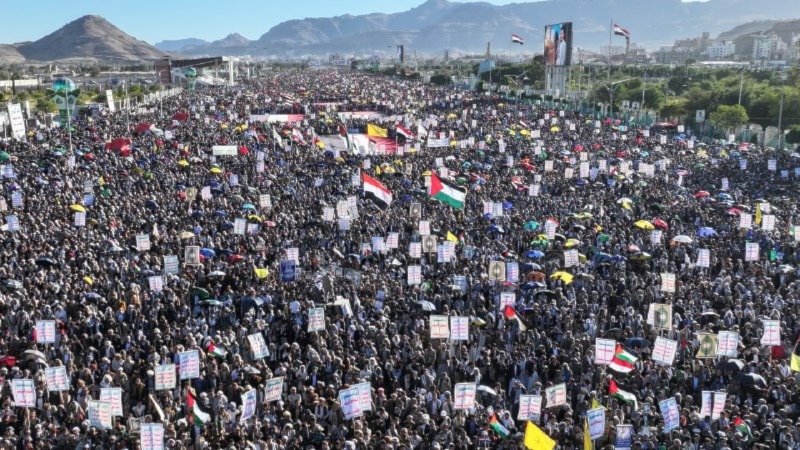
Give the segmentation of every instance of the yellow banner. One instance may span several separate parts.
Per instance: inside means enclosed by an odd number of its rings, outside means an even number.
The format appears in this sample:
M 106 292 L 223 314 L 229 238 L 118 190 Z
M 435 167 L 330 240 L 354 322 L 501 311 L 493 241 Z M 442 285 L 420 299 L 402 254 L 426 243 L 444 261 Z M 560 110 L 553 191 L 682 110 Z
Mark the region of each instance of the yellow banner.
M 367 129 L 367 134 L 370 136 L 388 138 L 388 131 L 386 128 L 382 128 L 376 125 L 368 124 Z

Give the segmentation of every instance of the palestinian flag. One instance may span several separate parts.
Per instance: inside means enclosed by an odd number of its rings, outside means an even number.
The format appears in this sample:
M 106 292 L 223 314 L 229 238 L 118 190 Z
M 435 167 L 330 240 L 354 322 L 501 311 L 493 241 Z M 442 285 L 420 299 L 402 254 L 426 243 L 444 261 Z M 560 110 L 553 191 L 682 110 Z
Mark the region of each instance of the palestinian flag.
M 609 395 L 625 402 L 633 404 L 634 409 L 637 410 L 638 408 L 638 403 L 636 397 L 633 393 L 621 390 L 617 385 L 614 379 L 610 380 L 608 391 Z
M 524 44 L 524 39 L 518 35 L 512 33 L 511 38 L 512 43 L 516 43 L 522 45 Z
M 227 355 L 227 351 L 222 347 L 217 346 L 210 340 L 206 347 L 207 353 L 218 358 L 223 358 Z
M 613 24 L 613 33 L 618 36 L 622 36 L 626 38 L 627 41 L 630 37 L 630 35 L 629 31 L 616 24 Z
M 191 412 L 192 412 L 193 423 L 197 427 L 201 427 L 210 420 L 210 415 L 202 411 L 199 406 L 195 405 Z
M 187 410 L 191 416 L 189 418 L 194 425 L 200 428 L 202 425 L 210 420 L 210 416 L 202 410 L 197 402 L 191 389 L 187 389 Z
M 518 315 L 515 310 L 511 305 L 506 305 L 504 312 L 504 316 L 506 319 L 516 321 L 521 332 L 528 330 L 524 323 Z
M 447 204 L 457 209 L 463 209 L 465 205 L 466 189 L 457 186 L 441 179 L 434 173 L 432 173 L 429 191 L 430 197 Z
M 387 208 L 391 205 L 393 197 L 391 192 L 381 183 L 377 180 L 362 172 L 361 176 L 363 184 L 363 188 L 365 197 L 369 198 L 377 205 L 383 209 Z
M 738 416 L 733 423 L 734 428 L 739 432 L 746 436 L 750 439 L 752 435 L 751 436 L 751 431 L 749 425 Z
M 399 124 L 397 124 L 396 127 L 396 133 L 401 136 L 402 136 L 407 140 L 411 140 L 415 137 L 413 133 Z
M 497 421 L 496 417 L 496 413 L 490 417 L 489 423 L 490 427 L 499 435 L 501 439 L 505 439 L 509 436 L 510 432 L 504 425 Z
M 638 359 L 632 354 L 628 352 L 618 343 L 616 348 L 616 352 L 609 365 L 609 368 L 619 373 L 625 374 L 629 373 L 635 369 L 634 365 Z

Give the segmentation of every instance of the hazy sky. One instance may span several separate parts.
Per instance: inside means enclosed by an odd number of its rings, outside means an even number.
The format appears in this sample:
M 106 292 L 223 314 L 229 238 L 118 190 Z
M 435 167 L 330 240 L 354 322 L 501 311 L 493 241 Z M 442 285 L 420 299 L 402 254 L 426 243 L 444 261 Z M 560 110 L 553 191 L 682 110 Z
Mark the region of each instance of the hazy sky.
M 220 39 L 233 32 L 237 32 L 249 39 L 255 40 L 275 25 L 286 20 L 313 17 L 329 17 L 348 14 L 357 15 L 376 12 L 391 13 L 403 11 L 422 4 L 424 0 L 299 0 L 295 1 L 257 0 L 220 1 L 216 0 L 88 0 L 29 2 L 9 0 L 3 8 L 3 20 L 0 29 L 0 43 L 6 44 L 37 40 L 84 15 L 100 15 L 129 35 L 152 44 L 165 40 L 183 39 L 192 37 L 211 41 Z M 524 2 L 524 0 L 485 0 L 490 3 L 500 5 Z

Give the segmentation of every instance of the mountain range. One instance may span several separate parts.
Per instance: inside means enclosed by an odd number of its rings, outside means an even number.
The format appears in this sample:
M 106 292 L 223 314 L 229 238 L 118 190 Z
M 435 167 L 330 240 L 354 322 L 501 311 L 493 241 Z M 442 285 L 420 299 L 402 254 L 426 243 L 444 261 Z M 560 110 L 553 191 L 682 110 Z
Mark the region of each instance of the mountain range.
M 594 51 L 609 42 L 611 20 L 630 31 L 632 42 L 649 49 L 656 49 L 663 45 L 671 45 L 675 40 L 699 36 L 706 31 L 713 36 L 746 22 L 769 21 L 774 26 L 778 18 L 800 17 L 800 3 L 796 0 L 714 0 L 685 3 L 680 0 L 547 0 L 498 6 L 483 2 L 460 3 L 443 0 L 429 0 L 407 11 L 393 14 L 376 13 L 356 16 L 350 15 L 285 21 L 273 27 L 257 39 L 239 47 L 221 47 L 218 41 L 170 50 L 191 56 L 263 54 L 287 56 L 318 55 L 337 53 L 362 55 L 394 51 L 387 48 L 403 44 L 406 50 L 439 55 L 445 48 L 454 53 L 483 53 L 490 41 L 495 52 L 521 51 L 511 46 L 510 35 L 514 33 L 525 38 L 524 51 L 530 53 L 540 52 L 546 24 L 573 21 L 574 46 Z M 612 45 L 625 45 L 618 37 Z M 161 42 L 155 46 L 166 51 Z
M 713 0 L 685 3 L 680 0 L 547 0 L 498 6 L 483 2 L 460 3 L 443 0 L 430 0 L 407 11 L 391 14 L 378 13 L 292 20 L 279 23 L 255 40 L 250 40 L 234 32 L 222 39 L 211 42 L 195 38 L 159 42 L 154 46 L 130 36 L 100 16 L 85 16 L 36 41 L 4 45 L 0 44 L 0 62 L 11 63 L 29 61 L 150 61 L 168 56 L 191 57 L 217 55 L 262 57 L 266 56 L 295 57 L 310 55 L 324 56 L 334 53 L 350 55 L 394 54 L 396 45 L 404 45 L 406 53 L 440 54 L 446 49 L 452 53 L 483 53 L 490 41 L 493 53 L 540 53 L 544 24 L 573 21 L 574 47 L 592 51 L 609 42 L 611 20 L 630 31 L 632 42 L 649 49 L 671 44 L 677 39 L 696 37 L 705 32 L 733 40 L 772 28 L 788 43 L 796 32 L 800 34 L 800 22 L 777 18 L 800 17 L 800 3 L 796 0 Z M 512 46 L 510 39 L 511 32 L 525 38 L 524 46 Z M 612 45 L 625 45 L 620 37 L 611 39 Z

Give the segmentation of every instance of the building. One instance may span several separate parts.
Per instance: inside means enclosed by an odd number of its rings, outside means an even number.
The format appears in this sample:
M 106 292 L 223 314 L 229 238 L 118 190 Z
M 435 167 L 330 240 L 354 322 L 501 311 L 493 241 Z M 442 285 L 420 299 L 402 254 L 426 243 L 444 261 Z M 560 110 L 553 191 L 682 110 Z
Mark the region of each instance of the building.
M 700 37 L 684 39 L 675 41 L 674 45 L 670 46 L 663 46 L 657 51 L 653 55 L 654 60 L 660 64 L 684 64 L 690 59 L 697 60 L 701 58 L 701 54 L 705 52 L 708 47 L 713 44 L 709 32 L 703 32 Z
M 725 41 L 721 43 L 716 43 L 709 46 L 706 49 L 700 56 L 707 60 L 726 60 L 731 58 L 735 53 L 736 47 L 734 41 Z
M 789 47 L 775 32 L 763 32 L 754 39 L 753 46 L 752 59 L 756 61 L 763 61 L 781 59 L 785 59 L 789 56 L 788 53 Z

